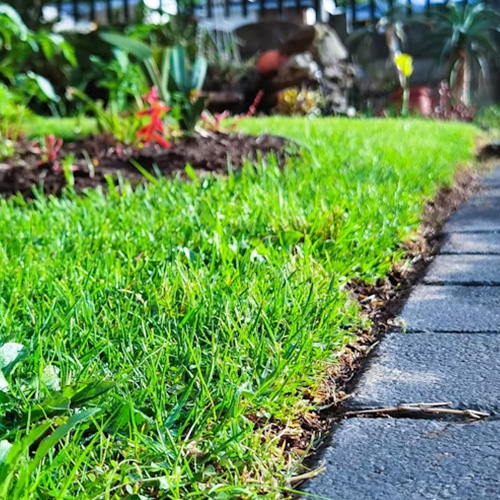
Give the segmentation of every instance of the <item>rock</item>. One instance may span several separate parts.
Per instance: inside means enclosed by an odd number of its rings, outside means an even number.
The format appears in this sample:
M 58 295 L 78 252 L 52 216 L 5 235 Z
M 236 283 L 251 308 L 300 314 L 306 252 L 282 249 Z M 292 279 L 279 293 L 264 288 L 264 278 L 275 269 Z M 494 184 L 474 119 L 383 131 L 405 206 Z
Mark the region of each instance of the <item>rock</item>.
M 248 59 L 267 50 L 282 50 L 285 42 L 293 33 L 298 31 L 298 26 L 294 23 L 282 21 L 276 21 L 274 22 L 269 22 L 253 23 L 242 26 L 236 29 L 235 32 L 240 48 L 240 52 L 243 59 Z
M 323 24 L 318 24 L 314 26 L 306 26 L 301 28 L 286 41 L 282 50 L 283 53 L 288 54 L 311 52 L 315 60 L 324 67 L 346 59 L 349 55 L 347 50 L 341 41 L 334 29 L 327 25 Z
M 327 66 L 335 64 L 348 58 L 348 52 L 335 31 L 330 26 L 322 24 L 315 25 L 315 37 L 313 42 L 313 46 L 315 54 L 315 59 L 323 66 Z
M 357 72 L 355 67 L 346 61 L 349 54 L 334 29 L 327 25 L 320 24 L 313 26 L 305 26 L 298 29 L 287 40 L 280 49 L 270 50 L 262 55 L 257 64 L 257 69 L 261 77 L 258 88 L 264 90 L 263 107 L 274 105 L 277 101 L 277 92 L 283 89 L 291 88 L 313 90 L 320 89 L 325 103 L 324 110 L 326 114 L 348 114 L 350 109 L 349 102 L 350 93 L 357 83 Z
M 306 70 L 311 76 L 311 77 L 315 78 L 319 75 L 320 69 L 317 63 L 310 52 L 296 54 L 290 57 L 287 62 L 283 67 L 289 70 L 294 71 L 301 71 Z
M 302 26 L 294 33 L 293 33 L 291 37 L 287 39 L 282 49 L 283 53 L 291 55 L 291 54 L 302 53 L 310 50 L 313 44 L 316 33 L 314 26 Z
M 359 77 L 357 68 L 354 64 L 340 61 L 324 68 L 321 83 L 322 92 L 324 97 L 324 113 L 330 114 L 352 115 L 352 109 L 350 105 L 350 100 L 351 94 L 357 86 Z
M 314 60 L 312 54 L 308 52 L 297 54 L 290 57 L 279 69 L 277 74 L 272 80 L 272 89 L 279 90 L 290 87 L 299 87 L 313 83 L 316 83 L 321 74 L 319 66 Z
M 208 100 L 206 104 L 207 108 L 210 112 L 222 112 L 226 110 L 236 113 L 240 111 L 245 98 L 244 94 L 242 92 L 235 90 L 221 90 L 223 91 L 208 92 Z
M 343 62 L 339 62 L 335 64 L 325 67 L 323 71 L 323 77 L 333 82 L 341 84 L 345 88 L 352 88 L 356 83 L 358 77 L 358 73 L 356 69 L 356 66 L 350 63 Z

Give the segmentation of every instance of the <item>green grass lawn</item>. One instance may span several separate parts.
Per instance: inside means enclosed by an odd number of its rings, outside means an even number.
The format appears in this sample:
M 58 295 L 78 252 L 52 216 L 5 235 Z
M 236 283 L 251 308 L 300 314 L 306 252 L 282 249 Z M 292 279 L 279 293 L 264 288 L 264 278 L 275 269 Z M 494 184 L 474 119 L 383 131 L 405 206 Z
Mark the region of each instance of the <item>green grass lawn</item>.
M 365 321 L 342 287 L 353 278 L 370 281 L 383 277 L 404 254 L 400 243 L 417 229 L 424 201 L 451 180 L 457 164 L 470 162 L 476 129 L 468 125 L 424 121 L 271 118 L 242 121 L 241 128 L 254 133 L 266 131 L 295 138 L 303 147 L 303 156 L 280 170 L 271 159 L 222 179 L 205 178 L 195 182 L 161 180 L 158 185 L 104 195 L 97 192 L 48 200 L 41 197 L 29 205 L 20 199 L 0 200 L 0 332 L 3 340 L 24 344 L 28 355 L 10 375 L 10 412 L 2 417 L 1 437 L 16 443 L 44 413 L 61 426 L 68 406 L 101 409 L 71 431 L 38 463 L 34 455 L 29 486 L 4 498 L 111 499 L 242 499 L 286 497 L 290 478 L 299 473 L 300 454 L 284 450 L 285 437 L 299 433 L 298 417 L 315 409 L 310 397 L 340 348 Z M 112 389 L 86 402 L 73 386 L 112 381 Z M 40 404 L 60 384 L 68 396 Z M 0 494 L 6 479 L 0 475 Z
M 53 134 L 65 140 L 74 140 L 76 137 L 89 135 L 96 132 L 97 127 L 95 119 L 82 116 L 81 117 L 61 118 L 34 116 L 26 123 L 24 127 L 29 136 L 36 137 L 42 137 L 48 134 Z

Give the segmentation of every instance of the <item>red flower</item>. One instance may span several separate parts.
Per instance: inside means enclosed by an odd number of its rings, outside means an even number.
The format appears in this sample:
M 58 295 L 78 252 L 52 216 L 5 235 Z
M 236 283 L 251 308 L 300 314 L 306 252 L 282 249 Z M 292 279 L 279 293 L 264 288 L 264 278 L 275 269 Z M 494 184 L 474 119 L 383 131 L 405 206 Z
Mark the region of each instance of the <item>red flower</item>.
M 150 144 L 153 141 L 163 147 L 167 148 L 171 148 L 171 143 L 164 138 L 165 130 L 164 125 L 162 120 L 164 116 L 170 109 L 166 104 L 159 99 L 158 93 L 156 87 L 152 87 L 144 99 L 150 106 L 149 108 L 136 113 L 137 117 L 149 116 L 149 122 L 138 130 L 136 135 L 139 140 L 143 141 L 146 146 Z
M 151 105 L 159 101 L 159 97 L 158 92 L 156 86 L 153 86 L 149 91 L 144 98 L 145 101 Z

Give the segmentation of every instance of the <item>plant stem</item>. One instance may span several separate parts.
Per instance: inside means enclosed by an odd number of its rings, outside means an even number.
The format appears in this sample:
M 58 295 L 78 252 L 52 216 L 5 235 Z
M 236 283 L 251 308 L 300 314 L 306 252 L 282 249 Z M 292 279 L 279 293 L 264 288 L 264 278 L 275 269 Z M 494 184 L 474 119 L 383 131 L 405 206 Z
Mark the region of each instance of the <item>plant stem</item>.
M 409 114 L 409 107 L 410 91 L 406 77 L 404 77 L 403 93 L 402 100 L 402 106 L 401 115 L 404 116 L 408 116 Z

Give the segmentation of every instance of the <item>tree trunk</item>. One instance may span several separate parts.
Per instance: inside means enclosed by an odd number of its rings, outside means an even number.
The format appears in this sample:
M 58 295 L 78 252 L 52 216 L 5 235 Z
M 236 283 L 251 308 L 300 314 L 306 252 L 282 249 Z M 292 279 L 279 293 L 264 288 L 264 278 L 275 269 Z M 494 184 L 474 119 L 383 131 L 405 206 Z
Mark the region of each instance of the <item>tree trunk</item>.
M 471 102 L 472 73 L 471 63 L 469 55 L 464 49 L 462 52 L 463 68 L 463 84 L 462 101 L 465 106 L 470 106 Z
M 467 106 L 471 105 L 471 65 L 470 58 L 466 50 L 463 49 L 458 51 L 452 64 L 452 73 L 455 73 L 455 78 L 452 84 L 452 91 L 456 100 Z

